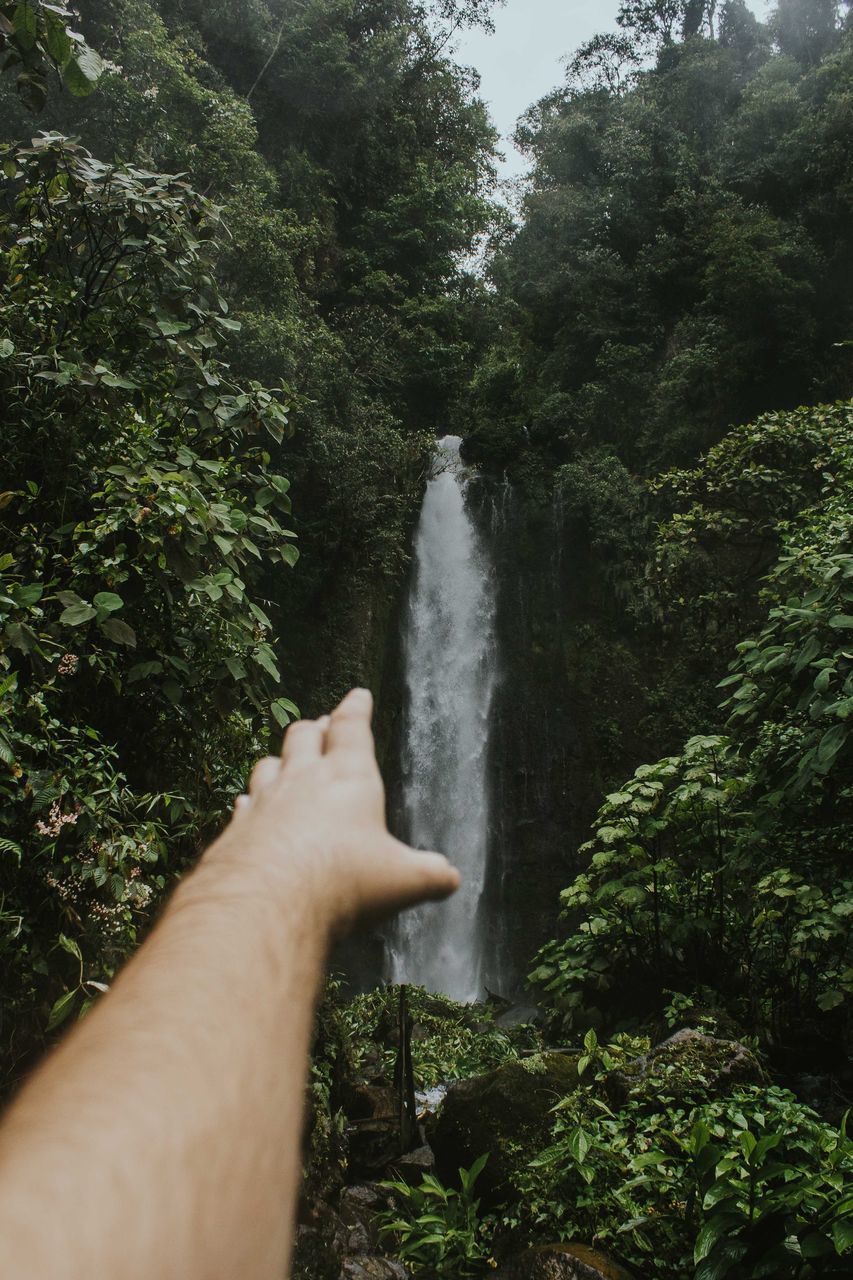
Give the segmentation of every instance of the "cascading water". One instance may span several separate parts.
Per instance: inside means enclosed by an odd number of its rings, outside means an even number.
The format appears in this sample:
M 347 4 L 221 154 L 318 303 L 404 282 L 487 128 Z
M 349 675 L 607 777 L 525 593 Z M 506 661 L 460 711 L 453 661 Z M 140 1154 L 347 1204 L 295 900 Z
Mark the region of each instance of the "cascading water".
M 441 440 L 427 488 L 414 543 L 414 571 L 404 624 L 403 650 L 406 692 L 406 713 L 403 750 L 403 805 L 407 840 L 417 848 L 442 851 L 462 872 L 461 890 L 447 903 L 427 905 L 403 916 L 389 945 L 390 975 L 393 982 L 413 982 L 465 1002 L 483 995 L 483 928 L 480 905 L 486 880 L 489 837 L 489 803 L 487 765 L 490 712 L 496 679 L 494 578 L 492 564 L 465 502 L 469 476 L 459 457 L 460 438 L 448 436 Z

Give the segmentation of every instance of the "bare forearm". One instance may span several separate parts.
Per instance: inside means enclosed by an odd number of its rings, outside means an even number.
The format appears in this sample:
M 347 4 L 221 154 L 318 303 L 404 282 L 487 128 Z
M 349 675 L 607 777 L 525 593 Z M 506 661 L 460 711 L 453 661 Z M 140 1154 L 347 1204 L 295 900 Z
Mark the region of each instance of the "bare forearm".
M 144 1278 L 283 1280 L 297 1183 L 304 1078 L 315 996 L 323 963 L 324 935 L 297 883 L 285 898 L 257 871 L 216 848 L 177 892 L 161 924 L 100 1006 L 30 1083 L 7 1120 L 0 1145 L 0 1235 L 4 1242 L 0 1273 L 8 1276 Z
M 95 1011 L 84 1020 L 25 1090 L 0 1129 L 0 1280 L 107 1280 L 285 1280 L 297 1190 L 305 1074 L 313 1010 L 328 939 L 366 913 L 386 914 L 426 899 L 445 897 L 458 886 L 458 875 L 441 855 L 416 853 L 391 837 L 385 825 L 383 791 L 373 752 L 369 693 L 354 690 L 330 718 L 290 726 L 281 757 L 261 760 L 227 830 L 177 892 L 158 928 Z

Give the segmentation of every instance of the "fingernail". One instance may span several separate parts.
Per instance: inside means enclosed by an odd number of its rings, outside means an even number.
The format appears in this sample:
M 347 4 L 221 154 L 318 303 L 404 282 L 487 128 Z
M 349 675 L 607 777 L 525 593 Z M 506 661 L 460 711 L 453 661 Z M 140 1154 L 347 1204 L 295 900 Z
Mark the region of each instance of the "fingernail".
M 235 805 L 234 806 L 235 810 L 243 810 L 251 803 L 251 799 L 249 795 L 244 794 L 238 796 L 235 801 Z
M 350 696 L 351 697 L 358 700 L 365 705 L 372 704 L 373 698 L 371 691 L 366 688 L 359 687 L 352 690 Z

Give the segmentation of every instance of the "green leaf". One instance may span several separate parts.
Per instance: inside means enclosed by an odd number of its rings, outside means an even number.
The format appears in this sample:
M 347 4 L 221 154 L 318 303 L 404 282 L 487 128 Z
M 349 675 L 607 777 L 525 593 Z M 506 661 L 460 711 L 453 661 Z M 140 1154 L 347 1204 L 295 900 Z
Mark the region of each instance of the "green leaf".
M 94 597 L 93 603 L 99 611 L 114 612 L 124 607 L 124 602 L 121 597 L 114 593 L 106 591 L 97 593 Z
M 35 47 L 38 34 L 38 26 L 37 17 L 34 5 L 29 3 L 22 3 L 17 6 L 13 15 L 13 21 L 14 31 L 21 48 L 28 51 Z
M 49 1033 L 64 1022 L 72 1012 L 78 993 L 76 989 L 61 996 L 52 1006 L 46 1029 Z
M 826 1012 L 843 1004 L 845 1000 L 844 992 L 836 990 L 831 990 L 817 997 L 816 1001 L 817 1007 Z
M 76 958 L 82 966 L 83 960 L 82 954 L 78 943 L 60 932 L 58 941 L 60 946 L 67 952 Z
M 14 343 L 7 338 L 0 340 L 0 359 L 6 359 L 13 355 L 15 350 Z
M 107 637 L 116 643 L 128 647 L 135 648 L 137 643 L 136 632 L 125 622 L 116 618 L 109 618 L 100 623 L 100 629 Z
M 0 853 L 11 853 L 16 859 L 19 867 L 22 861 L 22 849 L 17 843 L 0 836 Z
M 233 655 L 229 655 L 224 658 L 225 664 L 229 671 L 235 681 L 244 681 L 247 677 L 247 669 L 241 660 L 237 657 Z
M 147 678 L 152 675 L 161 674 L 163 670 L 163 664 L 159 661 L 154 660 L 137 664 L 131 668 L 126 679 L 128 684 L 134 683 Z
M 45 9 L 46 31 L 46 46 L 51 57 L 60 68 L 64 67 L 71 55 L 74 46 L 69 36 L 63 20 L 56 14 Z
M 268 672 L 277 683 L 280 679 L 280 673 L 275 661 L 274 655 L 272 649 L 266 643 L 258 646 L 254 656 L 256 661 L 264 670 Z
M 11 623 L 6 627 L 5 632 L 8 643 L 11 647 L 19 649 L 22 653 L 30 653 L 38 649 L 38 637 L 31 627 L 24 623 Z
M 77 46 L 75 52 L 65 67 L 63 74 L 64 81 L 72 95 L 80 97 L 89 95 L 94 89 L 104 69 L 103 61 L 97 52 L 85 45 Z
M 711 1253 L 718 1241 L 734 1227 L 743 1224 L 743 1216 L 737 1213 L 719 1213 L 714 1215 L 704 1225 L 697 1236 L 694 1248 L 694 1263 L 698 1264 Z
M 82 603 L 72 605 L 65 609 L 60 616 L 59 622 L 70 626 L 79 626 L 87 622 L 96 617 L 97 611 L 88 604 L 81 602 Z
M 581 1128 L 577 1128 L 572 1135 L 569 1141 L 569 1150 L 573 1157 L 579 1165 L 582 1165 L 591 1147 L 592 1143 L 590 1137 Z
M 14 587 L 12 593 L 16 604 L 22 607 L 28 607 L 38 602 L 41 598 L 45 588 L 40 584 L 30 584 L 26 586 Z
M 164 317 L 158 317 L 156 322 L 157 328 L 163 336 L 176 336 L 189 330 L 190 326 L 185 322 L 172 321 Z
M 853 1247 L 853 1218 L 848 1218 L 834 1222 L 831 1228 L 831 1234 L 836 1249 L 839 1254 L 842 1254 Z
M 739 1240 L 722 1240 L 709 1258 L 705 1258 L 698 1266 L 692 1280 L 727 1280 L 734 1268 L 735 1264 L 741 1260 L 747 1252 L 747 1245 Z
M 849 729 L 844 725 L 836 725 L 824 734 L 818 747 L 818 759 L 822 765 L 827 765 L 831 763 L 847 740 Z

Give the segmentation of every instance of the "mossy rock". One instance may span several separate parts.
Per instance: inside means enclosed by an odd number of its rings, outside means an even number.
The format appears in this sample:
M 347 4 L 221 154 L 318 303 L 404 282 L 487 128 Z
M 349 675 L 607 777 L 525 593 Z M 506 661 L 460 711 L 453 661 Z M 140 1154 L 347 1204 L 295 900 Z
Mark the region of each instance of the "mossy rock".
M 686 1102 L 690 1100 L 723 1097 L 740 1086 L 766 1083 L 766 1075 L 754 1053 L 739 1041 L 719 1039 L 689 1028 L 678 1032 L 635 1061 L 608 1075 L 604 1084 L 610 1101 L 619 1106 L 630 1099 L 646 1099 L 653 1101 L 663 1096 Z
M 486 1151 L 490 1156 L 476 1186 L 485 1207 L 497 1206 L 513 1195 L 512 1179 L 549 1141 L 553 1106 L 578 1087 L 577 1057 L 547 1051 L 524 1059 L 509 1061 L 489 1073 L 453 1083 L 427 1135 L 435 1153 L 438 1176 L 445 1182 L 455 1182 L 460 1167 L 467 1168 Z
M 582 1244 L 557 1244 L 537 1246 L 529 1249 L 513 1258 L 501 1268 L 497 1280 L 633 1280 L 632 1276 L 620 1265 L 599 1251 Z

